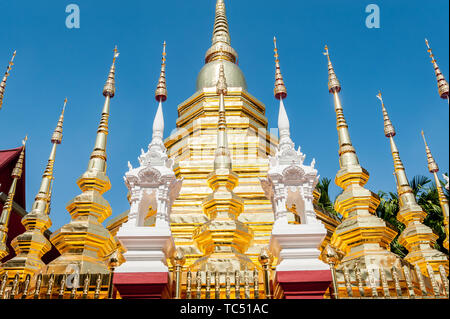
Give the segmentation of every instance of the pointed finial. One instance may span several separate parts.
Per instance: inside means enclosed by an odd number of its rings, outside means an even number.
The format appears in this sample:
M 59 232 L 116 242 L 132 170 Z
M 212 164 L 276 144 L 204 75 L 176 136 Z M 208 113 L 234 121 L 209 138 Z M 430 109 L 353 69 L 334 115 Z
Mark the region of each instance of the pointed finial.
M 64 103 L 64 105 L 60 116 L 58 122 L 57 126 L 55 129 L 51 139 L 51 143 L 56 144 L 61 144 L 62 138 L 63 129 L 64 115 L 67 102 L 67 98 L 65 98 Z
M 427 50 L 430 55 L 431 59 L 431 63 L 433 64 L 435 70 L 435 74 L 437 79 L 438 90 L 439 94 L 442 99 L 448 99 L 449 97 L 449 85 L 442 73 L 432 52 L 432 50 L 427 39 L 425 37 L 425 42 L 428 49 L 429 50 Z
M 280 67 L 278 50 L 277 45 L 277 40 L 275 36 L 274 39 L 274 50 L 275 56 L 274 54 L 275 60 L 276 69 L 275 82 L 275 88 L 274 90 L 275 98 L 279 100 L 284 99 L 287 97 L 287 90 L 281 73 L 281 69 Z
M 2 107 L 4 94 L 5 92 L 6 83 L 7 79 L 10 74 L 9 72 L 11 71 L 12 67 L 14 64 L 13 62 L 16 55 L 16 51 L 14 51 L 13 55 L 8 65 L 7 70 L 3 78 L 2 82 L 0 82 L 0 110 Z
M 388 137 L 394 137 L 396 134 L 395 128 L 390 120 L 389 116 L 386 109 L 384 105 L 384 102 L 382 98 L 382 94 L 380 90 L 378 94 L 377 93 L 377 97 L 381 102 L 383 115 L 384 121 L 384 128 L 385 136 Z
M 161 71 L 157 87 L 155 94 L 155 97 L 157 101 L 165 102 L 167 98 L 167 94 L 166 77 L 165 73 L 166 59 L 166 43 L 164 40 L 163 47 L 162 60 Z
M 114 53 L 113 62 L 105 85 L 103 90 L 103 94 L 105 97 L 108 96 L 111 98 L 113 98 L 115 94 L 115 63 L 117 58 L 119 57 L 119 53 L 117 49 L 117 46 L 115 46 Z
M 216 4 L 215 15 L 215 21 L 213 30 L 212 45 L 206 53 L 205 58 L 205 63 L 208 63 L 214 60 L 220 59 L 224 59 L 229 61 L 233 63 L 236 63 L 238 56 L 237 52 L 231 47 L 231 41 L 224 0 L 217 0 Z
M 223 63 L 221 63 L 219 70 L 219 78 L 216 86 L 217 94 L 221 94 L 226 95 L 227 93 L 227 86 Z
M 28 138 L 27 135 L 26 135 L 22 142 L 23 147 L 18 160 L 15 167 L 12 172 L 11 176 L 14 178 L 20 179 L 22 175 L 23 169 L 24 159 L 26 144 Z
M 439 170 L 439 168 L 433 157 L 430 149 L 427 143 L 424 133 L 423 129 L 421 132 L 421 134 L 422 136 L 425 144 L 426 150 L 427 155 L 428 167 L 430 173 L 437 173 Z
M 328 47 L 329 46 L 325 45 L 325 52 L 323 53 L 326 57 L 327 55 L 328 63 L 328 71 L 329 75 L 328 84 L 329 92 L 333 94 L 334 93 L 339 93 L 341 90 L 341 86 L 339 81 L 335 73 L 330 57 Z

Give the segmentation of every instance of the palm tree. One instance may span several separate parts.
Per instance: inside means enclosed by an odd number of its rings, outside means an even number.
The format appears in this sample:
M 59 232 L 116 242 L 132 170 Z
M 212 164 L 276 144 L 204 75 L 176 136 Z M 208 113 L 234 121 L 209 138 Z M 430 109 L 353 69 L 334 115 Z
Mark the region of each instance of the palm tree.
M 410 181 L 410 185 L 416 197 L 417 202 L 427 214 L 427 216 L 423 223 L 432 229 L 434 233 L 439 236 L 434 248 L 448 254 L 448 252 L 443 246 L 443 242 L 445 238 L 445 230 L 443 222 L 443 213 L 439 201 L 437 190 L 435 183 L 431 183 L 430 179 L 424 176 L 416 176 Z M 378 194 L 381 201 L 376 212 L 378 216 L 394 227 L 400 235 L 403 230 L 406 226 L 397 220 L 397 214 L 399 210 L 398 195 L 392 192 L 386 193 L 381 190 Z M 398 235 L 391 243 L 391 251 L 403 257 L 407 255 L 407 250 L 398 243 Z M 445 189 L 445 193 L 448 199 L 448 191 Z
M 316 189 L 320 192 L 320 196 L 318 200 L 318 205 L 324 210 L 336 216 L 339 216 L 340 214 L 334 210 L 334 201 L 331 201 L 329 193 L 329 188 L 331 181 L 331 179 L 325 177 L 320 179 L 316 187 Z

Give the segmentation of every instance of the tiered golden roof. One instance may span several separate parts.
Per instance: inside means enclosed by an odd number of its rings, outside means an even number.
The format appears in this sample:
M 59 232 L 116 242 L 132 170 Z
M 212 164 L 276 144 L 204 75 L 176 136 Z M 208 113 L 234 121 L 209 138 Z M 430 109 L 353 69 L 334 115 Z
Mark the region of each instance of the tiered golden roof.
M 54 131 L 51 138 L 52 147 L 46 168 L 42 178 L 40 187 L 30 212 L 22 218 L 22 223 L 27 231 L 16 237 L 11 243 L 16 253 L 15 257 L 9 260 L 2 266 L 2 270 L 8 271 L 8 275 L 12 279 L 18 274 L 23 281 L 27 275 L 33 276 L 41 271 L 46 266 L 41 257 L 51 249 L 51 244 L 44 235 L 44 232 L 51 227 L 52 223 L 49 214 L 49 208 L 51 200 L 51 187 L 54 176 L 53 172 L 57 145 L 61 144 L 63 127 L 64 115 L 67 99 L 64 102 L 64 106 L 55 130 Z
M 71 221 L 53 233 L 51 237 L 51 241 L 59 251 L 61 255 L 47 265 L 46 273 L 64 274 L 70 265 L 78 267 L 80 274 L 92 273 L 103 274 L 110 273 L 107 264 L 107 258 L 116 248 L 116 242 L 111 234 L 101 223 L 111 215 L 111 208 L 109 204 L 101 195 L 111 188 L 110 181 L 106 174 L 106 149 L 108 130 L 108 120 L 110 113 L 110 100 L 115 96 L 115 61 L 119 54 L 115 47 L 113 62 L 103 92 L 105 101 L 95 143 L 94 149 L 91 154 L 87 170 L 77 181 L 78 186 L 83 192 L 68 203 L 66 208 L 72 217 Z
M 22 177 L 24 161 L 25 152 L 25 148 L 27 137 L 23 140 L 23 146 L 21 152 L 14 168 L 11 174 L 12 179 L 13 179 L 9 190 L 8 195 L 3 207 L 2 212 L 0 216 L 0 260 L 7 256 L 9 253 L 9 249 L 7 246 L 7 237 L 10 217 L 11 215 L 13 201 L 15 194 L 18 180 Z
M 431 265 L 434 271 L 438 273 L 440 265 L 444 265 L 448 274 L 448 259 L 443 253 L 433 248 L 438 236 L 427 226 L 423 224 L 426 214 L 416 201 L 415 195 L 410 185 L 394 139 L 396 132 L 389 117 L 380 92 L 377 96 L 381 102 L 384 119 L 384 126 L 385 136 L 389 138 L 394 165 L 400 209 L 397 215 L 397 219 L 407 226 L 400 235 L 398 239 L 399 243 L 406 248 L 409 253 L 404 259 L 414 265 L 418 264 L 423 274 L 427 274 L 427 262 Z
M 10 74 L 9 72 L 11 71 L 12 67 L 14 64 L 13 62 L 16 55 L 16 51 L 14 51 L 13 55 L 8 65 L 7 69 L 3 78 L 1 82 L 0 83 L 0 110 L 2 107 L 3 101 L 6 85 L 7 78 L 8 78 Z

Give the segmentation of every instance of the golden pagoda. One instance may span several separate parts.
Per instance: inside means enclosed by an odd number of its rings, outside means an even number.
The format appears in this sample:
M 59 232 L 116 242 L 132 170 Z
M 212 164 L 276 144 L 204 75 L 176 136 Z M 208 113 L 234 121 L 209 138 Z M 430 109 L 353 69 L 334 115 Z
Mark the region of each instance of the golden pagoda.
M 205 66 L 201 69 L 196 82 L 196 92 L 189 98 L 178 106 L 177 131 L 165 140 L 169 157 L 175 162 L 174 169 L 177 179 L 184 179 L 181 193 L 173 205 L 170 219 L 172 232 L 176 246 L 181 249 L 186 258 L 186 267 L 190 267 L 197 259 L 203 257 L 202 248 L 198 246 L 192 235 L 197 229 L 209 221 L 209 217 L 203 213 L 202 202 L 214 192 L 208 185 L 208 179 L 214 167 L 220 104 L 221 99 L 216 87 L 222 66 L 227 85 L 227 93 L 223 98 L 225 109 L 224 119 L 226 120 L 228 146 L 234 174 L 239 177 L 239 183 L 232 192 L 242 200 L 243 207 L 242 214 L 235 215 L 253 235 L 253 241 L 246 253 L 253 263 L 258 264 L 258 257 L 262 248 L 269 243 L 274 218 L 271 203 L 265 196 L 260 184 L 259 178 L 265 178 L 268 170 L 268 155 L 273 154 L 275 145 L 277 139 L 267 131 L 268 121 L 265 115 L 265 106 L 247 91 L 247 84 L 243 73 L 237 64 L 238 54 L 232 47 L 224 0 L 218 0 L 216 4 L 215 19 L 213 30 L 212 45 L 207 51 L 205 57 Z M 295 221 L 292 213 L 291 220 Z
M 142 150 L 136 168 L 129 162 L 124 178 L 129 206 L 127 211 L 107 221 L 113 210 L 103 195 L 112 187 L 107 174 L 107 144 L 111 100 L 115 95 L 115 69 L 118 53 L 116 47 L 106 83 L 102 92 L 105 99 L 93 149 L 86 170 L 76 182 L 81 192 L 65 206 L 72 220 L 47 237 L 51 223 L 49 213 L 52 194 L 53 169 L 57 145 L 61 143 L 64 108 L 51 139 L 52 149 L 32 209 L 21 219 L 26 231 L 11 241 L 17 255 L 0 266 L 0 299 L 246 299 L 399 298 L 448 298 L 448 256 L 432 248 L 437 237 L 423 222 L 426 214 L 417 203 L 411 190 L 394 140 L 395 132 L 381 97 L 386 137 L 390 138 L 400 207 L 397 219 L 406 225 L 398 240 L 409 252 L 405 259 L 389 250 L 398 231 L 375 213 L 381 199 L 366 187 L 370 174 L 360 163 L 356 150 L 352 143 L 340 96 L 342 87 L 334 69 L 327 46 L 325 50 L 328 66 L 328 91 L 333 96 L 338 138 L 339 169 L 334 182 L 343 190 L 334 202 L 335 214 L 319 207 L 319 178 L 315 157 L 308 166 L 299 145 L 297 149 L 290 133 L 295 123 L 289 120 L 289 107 L 284 107 L 288 94 L 281 70 L 278 43 L 274 37 L 275 67 L 275 87 L 273 93 L 279 104 L 278 123 L 279 137 L 269 133 L 265 105 L 249 93 L 245 77 L 238 64 L 238 53 L 232 46 L 224 0 L 216 0 L 211 46 L 205 51 L 204 64 L 197 77 L 195 93 L 179 105 L 175 132 L 164 139 L 164 124 L 163 104 L 168 98 L 166 78 L 166 41 L 163 45 L 162 61 L 154 97 L 158 105 L 153 122 L 153 131 L 147 151 Z M 12 184 L 0 220 L 0 258 L 7 256 L 8 222 L 17 181 L 21 176 L 25 150 L 24 146 L 12 175 Z M 434 175 L 446 226 L 446 246 L 448 250 L 448 203 L 437 176 L 438 169 L 424 136 L 429 170 Z M 429 49 L 435 68 L 441 97 L 448 97 L 448 87 Z M 6 81 L 13 64 L 14 54 L 0 88 L 0 107 Z M 43 257 L 52 248 L 61 254 L 46 262 Z

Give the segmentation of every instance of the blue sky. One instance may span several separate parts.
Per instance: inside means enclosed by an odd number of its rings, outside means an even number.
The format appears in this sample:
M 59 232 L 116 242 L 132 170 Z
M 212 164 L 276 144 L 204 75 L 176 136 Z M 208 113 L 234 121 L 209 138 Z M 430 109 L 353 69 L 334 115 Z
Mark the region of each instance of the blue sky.
M 151 127 L 157 105 L 154 99 L 154 92 L 159 73 L 162 41 L 167 41 L 167 77 L 169 96 L 164 106 L 166 127 L 165 136 L 176 127 L 177 105 L 195 93 L 195 80 L 203 64 L 204 53 L 209 48 L 214 18 L 215 0 L 121 1 L 117 0 L 27 1 L 1 0 L 2 24 L 0 31 L 0 68 L 6 67 L 13 50 L 17 50 L 16 63 L 8 81 L 3 108 L 0 112 L 1 149 L 18 147 L 24 135 L 29 134 L 27 153 L 27 210 L 32 206 L 51 147 L 49 140 L 58 118 L 64 98 L 68 97 L 63 141 L 57 152 L 51 219 L 55 230 L 71 219 L 65 208 L 67 202 L 80 193 L 75 181 L 85 171 L 93 145 L 104 99 L 101 93 L 111 61 L 114 44 L 118 45 L 120 53 L 116 75 L 116 97 L 112 100 L 108 146 L 108 172 L 113 188 L 103 196 L 111 203 L 114 217 L 129 208 L 123 178 L 129 160 L 135 167 L 141 148 L 146 148 L 151 138 Z M 430 147 L 442 171 L 447 173 L 449 164 L 449 108 L 446 101 L 439 98 L 433 69 L 423 39 L 428 38 L 444 74 L 448 80 L 449 68 L 448 1 L 327 0 L 319 1 L 245 1 L 227 0 L 227 11 L 233 47 L 237 50 L 250 93 L 266 105 L 269 127 L 277 127 L 278 102 L 273 98 L 274 67 L 272 38 L 277 35 L 282 69 L 289 94 L 285 104 L 291 120 L 292 138 L 307 156 L 307 163 L 314 157 L 320 174 L 333 179 L 338 169 L 337 138 L 332 98 L 327 89 L 327 60 L 322 54 L 324 45 L 328 44 L 335 68 L 343 88 L 341 96 L 352 139 L 361 163 L 372 174 L 367 187 L 373 190 L 394 190 L 393 165 L 388 140 L 384 137 L 382 115 L 376 95 L 381 88 L 385 103 L 397 132 L 396 140 L 409 177 L 419 174 L 429 176 L 420 130 L 424 128 Z M 379 5 L 382 22 L 379 29 L 367 29 L 365 7 L 372 3 Z M 72 3 L 79 5 L 81 17 L 79 29 L 66 29 L 66 6 Z M 332 195 L 340 190 L 333 184 Z

